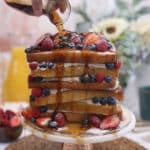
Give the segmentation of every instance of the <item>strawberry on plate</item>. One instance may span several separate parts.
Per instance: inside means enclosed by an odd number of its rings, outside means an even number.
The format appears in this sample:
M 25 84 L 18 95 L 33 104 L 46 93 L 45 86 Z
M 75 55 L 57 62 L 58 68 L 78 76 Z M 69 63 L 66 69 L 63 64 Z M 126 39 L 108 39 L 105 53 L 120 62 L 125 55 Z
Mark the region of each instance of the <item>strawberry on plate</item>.
M 119 117 L 115 116 L 108 116 L 104 118 L 101 123 L 100 126 L 101 129 L 107 129 L 105 130 L 110 129 L 115 129 L 119 126 L 120 122 L 120 121 Z
M 36 125 L 40 127 L 41 128 L 46 128 L 48 126 L 48 122 L 52 119 L 49 117 L 41 117 L 37 119 L 36 120 Z

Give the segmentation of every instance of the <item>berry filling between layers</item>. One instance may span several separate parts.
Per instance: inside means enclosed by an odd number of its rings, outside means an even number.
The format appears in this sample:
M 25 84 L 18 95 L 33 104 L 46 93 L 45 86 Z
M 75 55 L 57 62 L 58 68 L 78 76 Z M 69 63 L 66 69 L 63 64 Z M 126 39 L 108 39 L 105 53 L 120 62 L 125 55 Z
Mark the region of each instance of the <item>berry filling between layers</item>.
M 58 33 L 52 36 L 53 35 L 47 34 L 43 35 L 36 43 L 35 45 L 30 47 L 25 50 L 26 53 L 30 53 L 42 51 L 51 51 L 64 48 L 69 49 L 76 49 L 80 51 L 84 50 L 88 50 L 98 52 L 103 52 L 101 53 L 108 52 L 114 52 L 115 50 L 115 49 L 111 42 L 105 38 L 100 34 L 90 32 L 88 33 L 82 33 L 70 32 L 66 32 L 63 36 Z
M 25 117 L 26 121 L 33 124 L 37 127 L 41 129 L 45 129 L 47 132 L 47 129 L 61 131 L 66 130 L 67 126 L 68 128 L 70 124 L 80 124 L 80 128 L 85 130 L 85 129 L 87 130 L 92 127 L 93 127 L 105 130 L 110 130 L 118 128 L 121 121 L 121 118 L 117 115 L 112 115 L 104 116 L 106 115 L 88 114 L 87 115 L 81 114 L 77 114 L 79 113 L 74 114 L 70 112 L 48 112 L 48 108 L 47 106 L 43 106 L 39 108 L 30 108 L 26 110 L 23 111 L 22 114 Z M 76 122 L 69 121 L 69 120 L 72 114 L 74 117 L 74 119 L 72 119 Z

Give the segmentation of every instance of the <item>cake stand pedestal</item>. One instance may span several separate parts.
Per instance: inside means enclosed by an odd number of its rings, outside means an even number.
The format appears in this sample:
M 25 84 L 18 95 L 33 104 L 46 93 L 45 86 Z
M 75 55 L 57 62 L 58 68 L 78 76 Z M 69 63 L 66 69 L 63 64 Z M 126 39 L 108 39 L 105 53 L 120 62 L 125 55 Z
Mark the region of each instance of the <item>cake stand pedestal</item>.
M 86 131 L 85 135 L 80 135 L 76 137 L 73 137 L 73 135 L 67 134 L 63 134 L 59 132 L 55 132 L 51 134 L 42 132 L 39 130 L 34 128 L 27 124 L 25 124 L 25 128 L 31 132 L 34 135 L 41 138 L 52 141 L 57 142 L 64 143 L 63 146 L 63 150 L 86 150 L 92 150 L 92 144 L 97 143 L 99 143 L 113 140 L 121 137 L 125 135 L 129 132 L 133 130 L 136 122 L 134 114 L 126 108 L 122 107 L 123 113 L 123 122 L 122 120 L 119 126 L 116 130 L 110 130 L 112 131 L 106 130 L 102 130 L 94 128 L 92 128 Z

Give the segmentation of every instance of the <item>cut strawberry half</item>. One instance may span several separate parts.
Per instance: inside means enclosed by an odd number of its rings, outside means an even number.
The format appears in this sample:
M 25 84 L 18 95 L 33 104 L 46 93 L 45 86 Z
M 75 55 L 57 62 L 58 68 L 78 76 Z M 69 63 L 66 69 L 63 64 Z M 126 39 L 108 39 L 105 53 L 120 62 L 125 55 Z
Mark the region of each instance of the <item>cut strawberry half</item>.
M 95 43 L 96 45 L 97 51 L 100 52 L 104 52 L 108 50 L 107 46 L 108 48 L 107 41 L 104 39 L 100 39 Z
M 30 120 L 32 118 L 32 114 L 30 110 L 24 110 L 22 113 L 22 115 L 25 119 Z
M 32 117 L 36 118 L 40 117 L 41 113 L 40 109 L 36 108 L 33 108 L 31 111 Z
M 10 126 L 13 127 L 17 127 L 21 125 L 21 119 L 19 117 L 15 116 L 13 116 L 10 120 Z
M 116 69 L 120 69 L 120 68 L 122 64 L 118 59 L 114 64 L 114 65 Z
M 99 40 L 100 38 L 100 36 L 94 33 L 90 33 L 86 35 L 84 40 L 83 43 L 85 46 L 91 45 L 96 43 L 95 42 Z
M 120 122 L 120 121 L 119 117 L 115 116 L 108 116 L 104 118 L 101 123 L 100 126 L 101 129 L 115 129 L 119 126 Z
M 41 128 L 46 128 L 48 126 L 48 122 L 51 120 L 50 117 L 43 117 L 36 119 L 36 125 L 40 127 Z

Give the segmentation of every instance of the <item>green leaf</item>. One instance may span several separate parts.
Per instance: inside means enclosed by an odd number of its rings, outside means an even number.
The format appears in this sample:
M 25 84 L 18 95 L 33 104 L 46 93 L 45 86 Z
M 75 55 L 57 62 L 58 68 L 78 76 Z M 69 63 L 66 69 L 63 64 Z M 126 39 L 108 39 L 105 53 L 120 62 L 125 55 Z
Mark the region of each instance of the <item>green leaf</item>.
M 143 8 L 135 12 L 139 15 L 141 15 L 150 13 L 150 7 L 146 6 L 148 7 L 143 7 Z

